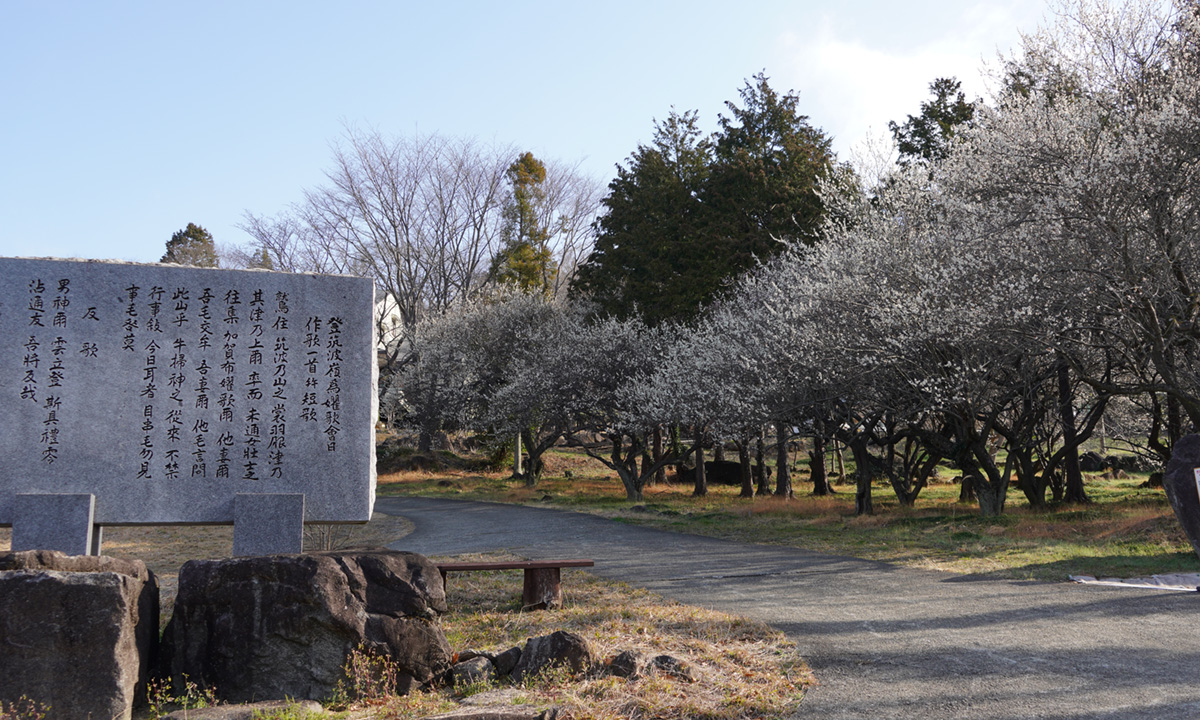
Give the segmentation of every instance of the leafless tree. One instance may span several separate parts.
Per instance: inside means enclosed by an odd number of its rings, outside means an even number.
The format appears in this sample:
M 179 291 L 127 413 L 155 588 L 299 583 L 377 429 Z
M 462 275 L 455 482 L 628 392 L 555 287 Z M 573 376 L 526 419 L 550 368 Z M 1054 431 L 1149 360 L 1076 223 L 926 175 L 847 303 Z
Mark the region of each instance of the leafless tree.
M 275 219 L 248 214 L 242 226 L 260 248 L 266 248 L 278 270 L 357 274 L 374 278 L 381 294 L 377 315 L 380 337 L 387 341 L 389 369 L 401 364 L 416 324 L 425 313 L 440 313 L 457 301 L 472 295 L 482 281 L 499 238 L 499 209 L 504 199 L 504 168 L 511 149 L 486 147 L 472 140 L 450 139 L 435 135 L 390 139 L 376 131 L 363 133 L 351 130 L 334 148 L 332 168 L 326 173 L 327 184 L 306 191 L 303 200 Z
M 382 334 L 394 334 L 397 349 L 410 339 L 412 330 L 423 316 L 442 313 L 456 303 L 480 293 L 487 281 L 487 269 L 500 244 L 502 209 L 509 192 L 504 171 L 518 153 L 510 146 L 486 146 L 474 140 L 432 135 L 390 138 L 377 131 L 362 132 L 351 129 L 334 148 L 332 168 L 326 173 L 327 184 L 305 191 L 304 199 L 273 219 L 248 213 L 241 227 L 254 238 L 255 248 L 266 248 L 278 270 L 348 273 L 373 277 L 388 300 L 381 308 L 380 322 L 396 321 L 400 331 L 381 326 Z M 562 268 L 570 268 L 590 250 L 591 224 L 598 206 L 599 185 L 572 166 L 551 162 L 546 200 L 541 208 Z M 559 283 L 565 288 L 570 271 L 559 274 Z
M 275 270 L 350 274 L 375 278 L 379 296 L 376 319 L 379 336 L 387 349 L 380 390 L 383 395 L 396 394 L 390 383 L 414 356 L 414 331 L 422 318 L 436 316 L 487 291 L 489 266 L 501 245 L 504 205 L 512 193 L 504 172 L 518 153 L 513 147 L 486 145 L 471 139 L 426 135 L 392 138 L 374 130 L 366 132 L 351 128 L 333 148 L 332 165 L 322 186 L 305 191 L 303 199 L 273 218 L 247 213 L 241 226 L 253 239 L 253 248 L 242 252 L 247 260 L 266 250 Z M 598 208 L 599 186 L 572 166 L 552 162 L 548 167 L 546 200 L 539 209 L 552 233 L 551 242 L 559 257 L 559 283 L 564 294 L 576 261 L 590 251 L 592 221 Z
M 554 280 L 552 298 L 564 299 L 577 267 L 589 254 L 594 244 L 593 222 L 599 211 L 602 188 L 594 179 L 581 173 L 578 164 L 572 165 L 552 161 L 546 164 L 547 174 L 544 200 L 539 210 L 541 226 L 551 231 L 550 243 L 555 252 L 558 271 Z

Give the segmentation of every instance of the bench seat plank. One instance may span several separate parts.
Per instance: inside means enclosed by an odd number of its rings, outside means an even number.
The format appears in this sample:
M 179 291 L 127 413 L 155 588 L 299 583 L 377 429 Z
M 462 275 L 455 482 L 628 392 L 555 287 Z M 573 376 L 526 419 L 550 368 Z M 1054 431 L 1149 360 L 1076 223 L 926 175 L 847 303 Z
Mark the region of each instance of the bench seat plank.
M 470 561 L 456 562 L 441 562 L 435 564 L 441 571 L 478 571 L 512 569 L 535 569 L 571 567 L 594 567 L 594 561 L 589 559 L 567 559 L 565 560 L 535 560 L 513 561 L 475 562 Z
M 436 563 L 445 587 L 448 572 L 520 569 L 524 571 L 524 581 L 522 597 L 523 609 L 546 609 L 561 606 L 562 600 L 560 570 L 564 567 L 594 567 L 594 561 L 587 559 L 568 559 L 564 560 L 544 560 L 473 562 L 469 561 Z

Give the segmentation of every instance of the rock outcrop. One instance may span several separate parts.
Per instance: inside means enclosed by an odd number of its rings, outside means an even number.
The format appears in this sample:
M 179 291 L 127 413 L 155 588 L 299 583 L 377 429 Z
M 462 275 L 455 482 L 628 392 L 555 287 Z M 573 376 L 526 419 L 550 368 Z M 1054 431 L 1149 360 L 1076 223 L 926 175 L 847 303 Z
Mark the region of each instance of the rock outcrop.
M 434 617 L 448 609 L 438 568 L 421 555 L 380 549 L 188 562 L 182 567 L 173 616 L 164 634 L 162 674 L 179 683 L 185 675 L 229 703 L 278 699 L 320 699 L 329 695 L 343 677 L 347 658 L 356 649 L 391 660 L 396 669 L 396 687 L 401 694 L 441 678 L 450 667 L 450 649 Z
M 0 700 L 12 705 L 23 696 L 48 709 L 47 720 L 85 718 L 130 718 L 134 704 L 144 700 L 147 679 L 154 662 L 159 621 L 158 586 L 155 577 L 142 562 L 99 556 L 70 556 L 54 551 L 35 550 L 0 554 Z

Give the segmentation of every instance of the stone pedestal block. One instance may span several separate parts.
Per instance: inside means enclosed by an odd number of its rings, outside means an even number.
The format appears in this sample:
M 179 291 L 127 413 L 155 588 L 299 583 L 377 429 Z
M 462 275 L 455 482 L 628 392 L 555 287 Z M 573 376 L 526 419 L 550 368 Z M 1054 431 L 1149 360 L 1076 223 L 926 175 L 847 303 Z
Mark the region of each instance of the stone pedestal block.
M 303 494 L 272 494 L 244 493 L 235 496 L 233 556 L 248 556 L 302 553 L 303 549 L 305 498 Z
M 11 703 L 24 696 L 50 709 L 47 720 L 87 718 L 130 718 L 134 704 L 144 700 L 146 681 L 154 660 L 159 618 L 157 581 L 141 562 L 94 556 L 68 556 L 54 551 L 30 551 L 0 554 L 0 700 Z
M 55 550 L 70 555 L 99 555 L 99 529 L 93 526 L 95 501 L 94 495 L 84 494 L 43 493 L 39 494 L 18 494 L 15 498 L 16 513 L 13 522 L 12 549 L 16 551 L 37 550 Z

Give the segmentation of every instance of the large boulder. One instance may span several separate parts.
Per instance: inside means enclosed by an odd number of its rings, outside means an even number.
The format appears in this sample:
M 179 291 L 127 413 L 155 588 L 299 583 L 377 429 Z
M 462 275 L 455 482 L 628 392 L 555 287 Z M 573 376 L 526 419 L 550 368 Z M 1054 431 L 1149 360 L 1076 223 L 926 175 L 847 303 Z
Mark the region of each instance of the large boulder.
M 714 460 L 704 462 L 706 484 L 715 485 L 740 486 L 742 482 L 740 461 Z M 676 481 L 684 483 L 695 483 L 695 467 L 680 467 L 677 473 Z M 764 470 L 766 476 L 770 478 L 772 468 L 768 466 Z M 751 465 L 752 478 L 757 470 L 758 465 Z
M 646 653 L 639 650 L 623 650 L 606 662 L 608 672 L 615 676 L 635 680 L 640 679 L 645 676 L 650 663 L 650 658 Z
M 488 657 L 480 655 L 466 660 L 461 660 L 454 665 L 450 674 L 451 684 L 460 691 L 474 685 L 489 685 L 495 682 L 497 675 L 496 670 L 492 662 Z
M 158 583 L 142 562 L 101 556 L 69 556 L 57 551 L 34 550 L 0 554 L 0 700 L 11 705 L 23 696 L 49 709 L 47 720 L 85 718 L 130 718 L 134 704 L 146 698 L 146 683 L 154 661 L 159 626 Z
M 441 577 L 435 565 L 421 555 L 379 549 L 187 562 L 181 569 L 174 613 L 163 637 L 163 673 L 177 683 L 186 675 L 230 703 L 288 698 L 318 700 L 328 696 L 343 678 L 346 659 L 357 649 L 391 660 L 397 671 L 397 691 L 404 693 L 441 677 L 450 667 L 451 650 L 434 617 L 447 609 Z
M 1110 468 L 1127 472 L 1144 472 L 1161 471 L 1161 467 L 1148 457 L 1136 455 L 1120 455 L 1114 454 L 1108 455 L 1105 459 L 1105 464 Z

